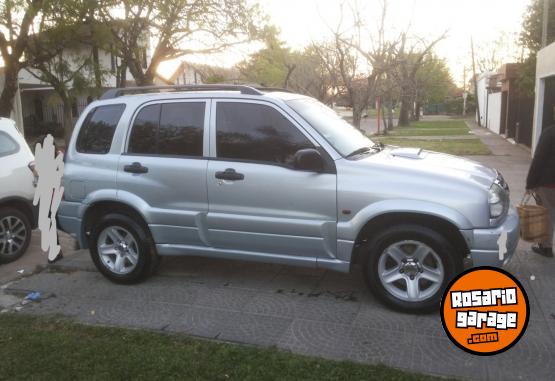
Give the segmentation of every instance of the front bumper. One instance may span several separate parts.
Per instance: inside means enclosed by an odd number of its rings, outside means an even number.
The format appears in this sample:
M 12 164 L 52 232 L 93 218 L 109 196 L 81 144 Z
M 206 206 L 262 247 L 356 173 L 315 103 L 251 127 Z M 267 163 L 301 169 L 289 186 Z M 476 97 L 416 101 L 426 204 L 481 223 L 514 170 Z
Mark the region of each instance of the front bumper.
M 507 264 L 513 256 L 518 244 L 520 231 L 519 218 L 516 209 L 511 206 L 503 223 L 497 227 L 488 229 L 474 229 L 471 236 L 470 253 L 472 262 L 472 266 L 488 266 L 501 267 Z M 500 248 L 504 243 L 506 248 L 506 253 L 500 253 Z M 500 238 L 506 231 L 506 241 Z

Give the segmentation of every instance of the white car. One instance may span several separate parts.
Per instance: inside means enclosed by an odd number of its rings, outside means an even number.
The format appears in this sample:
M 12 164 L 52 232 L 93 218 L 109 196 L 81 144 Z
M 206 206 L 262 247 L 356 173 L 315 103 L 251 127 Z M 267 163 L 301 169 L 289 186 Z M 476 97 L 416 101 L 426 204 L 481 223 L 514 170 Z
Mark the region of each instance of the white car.
M 37 220 L 36 208 L 32 205 L 35 191 L 35 184 L 34 157 L 24 138 L 17 128 L 13 120 L 5 118 L 0 118 L 0 264 L 14 261 L 24 254 L 30 243 L 32 229 L 36 228 Z

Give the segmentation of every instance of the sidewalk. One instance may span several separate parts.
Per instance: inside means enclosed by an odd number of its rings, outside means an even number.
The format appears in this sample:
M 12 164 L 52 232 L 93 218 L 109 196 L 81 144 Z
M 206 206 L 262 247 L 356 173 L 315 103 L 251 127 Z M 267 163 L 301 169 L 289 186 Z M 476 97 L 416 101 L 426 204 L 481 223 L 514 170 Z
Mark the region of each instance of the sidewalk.
M 507 352 L 491 357 L 475 356 L 465 353 L 447 339 L 438 314 L 416 316 L 394 312 L 384 307 L 365 288 L 360 270 L 350 275 L 320 270 L 254 263 L 186 257 L 164 258 L 157 274 L 146 282 L 132 286 L 114 285 L 96 271 L 86 251 L 79 251 L 44 271 L 11 284 L 6 291 L 19 296 L 31 291 L 38 291 L 54 297 L 24 306 L 21 312 L 38 315 L 65 315 L 83 323 L 130 327 L 182 333 L 206 338 L 264 346 L 274 346 L 283 350 L 313 356 L 369 363 L 380 363 L 402 369 L 442 376 L 482 380 L 552 380 L 555 370 L 555 261 L 528 253 L 529 244 L 521 243 L 517 253 L 507 269 L 521 281 L 529 297 L 531 314 L 527 331 L 521 340 Z M 510 184 L 513 203 L 517 203 L 524 192 L 524 182 L 530 159 L 530 152 L 472 124 L 473 132 L 490 147 L 494 155 L 469 157 L 499 169 Z
M 531 153 L 528 149 L 516 144 L 511 143 L 502 137 L 493 133 L 485 128 L 479 126 L 472 120 L 466 120 L 466 123 L 472 131 L 476 137 L 480 138 L 484 144 L 486 144 L 492 153 L 492 155 L 480 156 L 469 156 L 468 158 L 482 163 L 486 165 L 497 169 L 500 171 L 510 187 L 511 193 L 511 200 L 514 205 L 518 204 L 525 192 L 525 185 L 526 177 L 531 160 Z

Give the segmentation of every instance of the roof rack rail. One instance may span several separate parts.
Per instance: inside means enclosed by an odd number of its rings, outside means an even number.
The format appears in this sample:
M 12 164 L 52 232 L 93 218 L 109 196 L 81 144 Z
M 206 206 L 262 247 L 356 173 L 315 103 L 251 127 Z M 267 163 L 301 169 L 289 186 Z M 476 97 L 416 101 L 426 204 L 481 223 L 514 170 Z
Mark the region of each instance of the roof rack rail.
M 277 87 L 271 87 L 257 86 L 253 86 L 256 90 L 270 92 L 282 92 L 291 93 L 294 92 L 288 89 Z
M 204 84 L 202 85 L 168 85 L 135 87 L 119 88 L 107 90 L 99 99 L 102 100 L 117 98 L 127 93 L 134 93 L 136 94 L 153 92 L 158 91 L 199 91 L 213 90 L 230 91 L 239 91 L 243 94 L 250 95 L 263 95 L 262 92 L 252 87 L 243 85 L 229 85 L 225 84 L 221 85 L 217 84 Z

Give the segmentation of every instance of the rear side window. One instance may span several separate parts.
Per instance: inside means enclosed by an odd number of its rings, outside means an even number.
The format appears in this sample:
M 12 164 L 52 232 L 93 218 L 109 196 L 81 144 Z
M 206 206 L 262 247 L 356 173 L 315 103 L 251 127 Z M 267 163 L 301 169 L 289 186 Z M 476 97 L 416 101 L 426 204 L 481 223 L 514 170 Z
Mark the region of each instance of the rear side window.
M 216 115 L 217 147 L 217 156 L 221 158 L 245 160 L 272 163 L 283 165 L 292 165 L 295 153 L 301 149 L 314 148 L 313 144 L 284 116 L 277 110 L 269 106 L 250 103 L 226 102 L 218 102 Z
M 0 157 L 2 157 L 10 155 L 15 153 L 19 151 L 19 146 L 16 141 L 7 134 L 3 132 L 0 132 Z
M 178 156 L 203 156 L 203 134 L 204 128 L 205 102 L 176 102 L 151 105 L 145 107 L 138 113 L 133 125 L 129 141 L 128 153 L 141 154 L 150 154 Z
M 154 105 L 150 105 L 143 108 L 138 114 L 134 122 L 130 138 L 128 151 L 129 153 L 146 154 L 155 154 L 157 150 L 157 133 L 159 124 L 160 112 L 161 108 L 159 104 Z
M 116 127 L 125 108 L 122 103 L 117 105 L 110 105 L 95 107 L 87 116 L 79 133 L 76 146 L 77 151 L 82 153 L 99 154 L 105 154 L 109 152 Z

